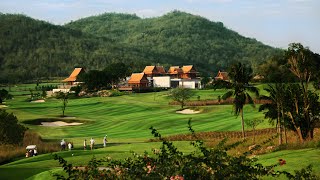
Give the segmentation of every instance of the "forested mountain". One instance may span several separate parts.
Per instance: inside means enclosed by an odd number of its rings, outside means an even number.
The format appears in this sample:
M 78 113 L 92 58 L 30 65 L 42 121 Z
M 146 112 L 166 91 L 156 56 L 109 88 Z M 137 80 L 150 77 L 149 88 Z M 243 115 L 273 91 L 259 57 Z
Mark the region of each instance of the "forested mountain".
M 213 22 L 201 17 L 178 11 L 174 11 L 161 17 L 143 19 L 134 15 L 110 13 L 90 17 L 71 22 L 63 26 L 54 25 L 27 17 L 23 15 L 0 14 L 0 81 L 9 81 L 13 82 L 44 77 L 65 76 L 76 66 L 86 67 L 88 69 L 102 69 L 111 62 L 124 62 L 133 67 L 132 71 L 141 71 L 145 65 L 161 64 L 165 66 L 194 64 L 198 70 L 206 72 L 214 72 L 220 69 L 226 69 L 234 60 L 252 64 L 254 67 L 275 54 L 282 51 L 265 45 L 255 40 L 244 37 L 235 32 L 224 27 L 222 22 Z

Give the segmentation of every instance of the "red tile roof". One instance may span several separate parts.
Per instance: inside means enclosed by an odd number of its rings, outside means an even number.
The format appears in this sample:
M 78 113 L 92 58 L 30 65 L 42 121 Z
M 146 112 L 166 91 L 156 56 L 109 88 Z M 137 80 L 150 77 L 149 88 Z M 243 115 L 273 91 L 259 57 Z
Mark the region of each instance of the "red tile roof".
M 182 69 L 178 66 L 171 66 L 168 71 L 168 74 L 179 74 L 183 73 Z
M 143 73 L 148 74 L 146 75 L 157 74 L 165 74 L 165 70 L 164 70 L 163 66 L 146 66 L 144 70 L 143 69 Z
M 143 83 L 147 83 L 149 82 L 144 73 L 133 73 L 128 81 L 129 84 L 136 84 Z
M 215 79 L 228 80 L 229 80 L 229 77 L 227 72 L 223 72 L 219 71 L 217 77 L 216 75 Z
M 144 70 L 143 69 L 143 73 L 148 74 L 152 74 L 154 69 L 155 69 L 155 66 L 146 66 Z
M 183 66 L 182 69 L 184 73 L 190 73 L 192 69 L 193 70 L 194 70 L 193 67 L 193 65 L 186 65 L 188 66 Z
M 63 82 L 72 82 L 76 81 L 77 77 L 79 74 L 83 69 L 84 68 L 75 68 L 74 70 L 69 77 L 63 80 Z

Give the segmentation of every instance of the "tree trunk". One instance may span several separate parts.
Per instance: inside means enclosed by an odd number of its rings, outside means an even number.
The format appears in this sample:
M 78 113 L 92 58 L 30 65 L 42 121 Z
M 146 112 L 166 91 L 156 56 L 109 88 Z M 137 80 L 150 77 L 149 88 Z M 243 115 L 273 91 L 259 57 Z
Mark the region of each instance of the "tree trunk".
M 284 127 L 285 138 L 285 142 L 287 145 L 287 131 L 286 127 Z
M 285 142 L 287 145 L 287 129 L 285 125 L 285 124 L 283 124 L 284 132 L 285 136 Z M 281 118 L 283 123 L 284 123 L 285 123 L 284 118 L 284 113 L 283 106 L 281 103 L 281 114 L 282 118 Z
M 304 141 L 301 131 L 301 129 L 299 127 L 297 130 L 297 133 L 299 137 L 300 142 L 303 143 Z
M 253 144 L 255 144 L 255 127 L 253 125 Z
M 242 129 L 242 133 L 243 139 L 245 139 L 245 135 L 244 122 L 243 113 L 243 109 L 240 110 L 241 117 Z
M 278 125 L 277 130 L 278 128 L 277 132 L 278 130 L 279 139 L 278 141 L 280 146 L 282 143 L 282 132 L 281 127 L 280 112 L 280 108 L 278 103 L 277 107 L 278 105 L 277 111 L 278 115 L 277 120 Z
M 288 114 L 295 129 L 295 131 L 297 134 L 301 143 L 304 142 L 304 141 L 301 131 L 300 127 L 299 127 L 295 124 L 294 119 L 291 112 L 288 112 Z

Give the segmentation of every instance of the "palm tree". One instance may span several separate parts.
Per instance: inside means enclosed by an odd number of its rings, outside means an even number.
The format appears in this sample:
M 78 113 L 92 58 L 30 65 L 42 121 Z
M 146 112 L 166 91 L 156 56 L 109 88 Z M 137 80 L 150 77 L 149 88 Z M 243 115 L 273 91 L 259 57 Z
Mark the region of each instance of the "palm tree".
M 268 111 L 264 113 L 266 118 L 270 118 L 271 120 L 276 119 L 277 121 L 276 123 L 277 131 L 279 135 L 279 145 L 283 144 L 282 143 L 282 131 L 284 120 L 283 121 L 284 113 L 284 103 L 285 99 L 284 96 L 286 88 L 286 85 L 282 83 L 277 83 L 274 85 L 268 85 L 267 89 L 266 87 L 265 89 L 269 94 L 269 96 L 262 96 L 259 98 L 265 100 L 269 101 L 259 107 L 259 111 L 264 111 L 262 110 L 268 109 Z
M 253 92 L 256 96 L 260 96 L 257 88 L 249 84 L 249 82 L 252 78 L 253 77 L 252 70 L 250 67 L 245 66 L 239 62 L 239 63 L 232 65 L 228 73 L 229 76 L 231 80 L 230 82 L 222 81 L 218 81 L 215 83 L 215 87 L 221 87 L 221 86 L 229 89 L 227 93 L 225 93 L 221 98 L 225 100 L 231 97 L 232 97 L 234 98 L 233 102 L 234 114 L 238 116 L 239 115 L 241 116 L 242 130 L 242 135 L 244 139 L 245 137 L 244 122 L 243 112 L 243 108 L 246 103 L 248 103 L 254 106 L 254 102 L 249 92 Z

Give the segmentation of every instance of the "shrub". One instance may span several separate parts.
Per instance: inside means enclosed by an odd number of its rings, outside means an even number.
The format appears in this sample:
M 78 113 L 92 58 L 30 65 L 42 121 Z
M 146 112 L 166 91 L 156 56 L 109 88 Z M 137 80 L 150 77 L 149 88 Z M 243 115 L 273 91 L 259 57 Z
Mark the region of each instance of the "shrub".
M 22 125 L 18 124 L 18 122 L 17 117 L 12 114 L 7 113 L 5 110 L 0 109 L 0 144 L 18 144 L 22 142 L 24 135 L 25 132 L 27 128 Z

